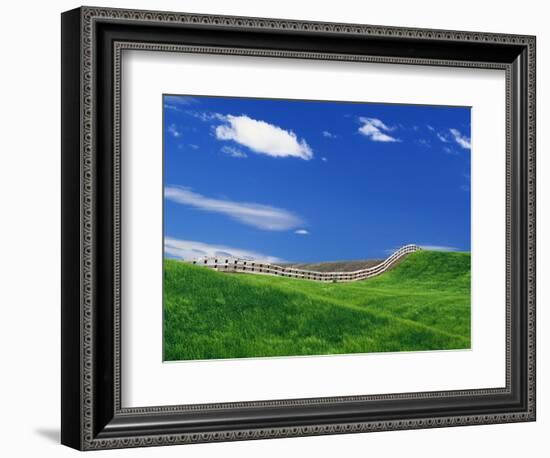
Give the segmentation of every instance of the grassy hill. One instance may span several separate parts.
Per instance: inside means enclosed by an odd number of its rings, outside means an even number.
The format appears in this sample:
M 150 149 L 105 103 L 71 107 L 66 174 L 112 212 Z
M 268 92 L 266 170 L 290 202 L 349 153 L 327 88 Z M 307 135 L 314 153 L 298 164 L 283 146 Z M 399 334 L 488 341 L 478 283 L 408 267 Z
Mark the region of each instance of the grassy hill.
M 172 260 L 165 260 L 164 283 L 164 360 L 212 359 L 252 357 L 457 349 L 470 348 L 470 254 L 420 251 L 410 255 L 395 268 L 376 278 L 351 283 L 329 283 L 247 274 L 226 274 Z

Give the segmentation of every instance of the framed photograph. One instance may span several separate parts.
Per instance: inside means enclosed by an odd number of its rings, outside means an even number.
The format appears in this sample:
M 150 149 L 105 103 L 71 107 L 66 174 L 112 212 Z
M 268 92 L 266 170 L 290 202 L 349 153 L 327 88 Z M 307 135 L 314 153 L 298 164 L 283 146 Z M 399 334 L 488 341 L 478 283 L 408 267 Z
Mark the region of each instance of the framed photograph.
M 62 14 L 62 444 L 83 450 L 499 423 L 535 420 L 535 37 L 527 36 L 83 7 Z

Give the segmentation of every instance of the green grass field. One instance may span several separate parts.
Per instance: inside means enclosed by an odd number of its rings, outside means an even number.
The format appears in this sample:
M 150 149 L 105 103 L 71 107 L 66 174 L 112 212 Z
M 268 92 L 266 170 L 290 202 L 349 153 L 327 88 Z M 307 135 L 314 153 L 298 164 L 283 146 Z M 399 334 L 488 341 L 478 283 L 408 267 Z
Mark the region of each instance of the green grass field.
M 470 348 L 470 253 L 420 251 L 410 255 L 393 269 L 373 279 L 347 283 L 327 283 L 249 274 L 226 274 L 172 260 L 166 260 L 164 266 L 164 360 L 214 359 L 255 357 L 433 350 Z

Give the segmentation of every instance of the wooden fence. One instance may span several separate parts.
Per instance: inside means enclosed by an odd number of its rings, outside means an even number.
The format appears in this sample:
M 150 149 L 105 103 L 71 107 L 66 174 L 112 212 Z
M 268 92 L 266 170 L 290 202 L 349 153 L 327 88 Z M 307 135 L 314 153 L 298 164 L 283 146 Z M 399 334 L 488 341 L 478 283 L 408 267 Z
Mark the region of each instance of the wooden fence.
M 410 244 L 400 248 L 390 256 L 379 264 L 371 267 L 350 272 L 326 272 L 312 271 L 282 266 L 264 262 L 254 261 L 237 258 L 207 257 L 198 258 L 188 262 L 199 266 L 203 266 L 220 272 L 235 273 L 239 272 L 252 274 L 269 275 L 318 281 L 323 282 L 345 282 L 361 280 L 374 277 L 383 273 L 393 266 L 398 260 L 407 255 L 421 249 L 416 245 Z

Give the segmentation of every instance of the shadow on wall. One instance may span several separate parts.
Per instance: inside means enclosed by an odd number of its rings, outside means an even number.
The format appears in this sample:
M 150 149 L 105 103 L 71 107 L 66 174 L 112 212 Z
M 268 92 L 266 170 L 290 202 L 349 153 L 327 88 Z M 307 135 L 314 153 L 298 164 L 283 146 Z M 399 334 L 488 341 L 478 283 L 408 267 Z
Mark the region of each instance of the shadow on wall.
M 37 435 L 42 437 L 46 439 L 51 442 L 60 443 L 60 433 L 59 429 L 47 428 L 39 428 L 34 431 Z

